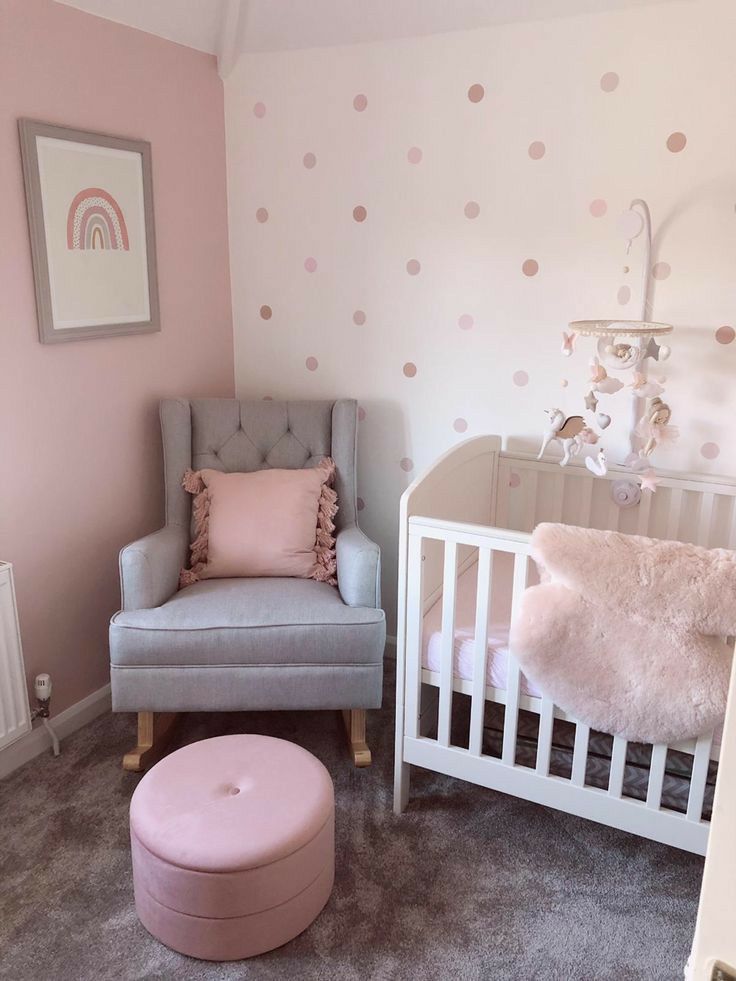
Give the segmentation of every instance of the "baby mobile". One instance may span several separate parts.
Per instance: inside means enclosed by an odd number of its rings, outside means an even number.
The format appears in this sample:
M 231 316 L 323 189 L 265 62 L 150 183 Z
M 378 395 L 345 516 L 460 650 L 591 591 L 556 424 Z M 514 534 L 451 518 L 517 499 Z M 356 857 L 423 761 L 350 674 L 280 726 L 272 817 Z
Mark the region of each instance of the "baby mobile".
M 585 465 L 594 475 L 604 477 L 608 471 L 606 453 L 601 441 L 612 420 L 609 397 L 628 392 L 632 407 L 630 434 L 630 451 L 623 464 L 632 472 L 632 480 L 615 481 L 612 487 L 613 497 L 622 507 L 638 503 L 642 489 L 655 493 L 659 478 L 649 459 L 656 446 L 671 443 L 678 438 L 678 429 L 671 424 L 671 408 L 661 397 L 664 393 L 664 377 L 657 381 L 647 377 L 650 361 L 665 362 L 670 355 L 670 347 L 658 344 L 657 338 L 672 332 L 672 325 L 648 321 L 647 316 L 651 252 L 651 221 L 649 209 L 645 201 L 636 198 L 621 218 L 621 227 L 627 241 L 626 254 L 630 252 L 634 240 L 644 232 L 642 267 L 642 320 L 586 320 L 569 323 L 570 332 L 563 332 L 562 356 L 572 357 L 578 337 L 597 337 L 596 351 L 589 363 L 589 376 L 584 397 L 584 414 L 568 416 L 559 408 L 546 409 L 548 421 L 538 458 L 542 457 L 550 443 L 559 442 L 563 455 L 559 465 L 564 467 L 586 447 L 598 446 L 597 455 L 585 457 Z

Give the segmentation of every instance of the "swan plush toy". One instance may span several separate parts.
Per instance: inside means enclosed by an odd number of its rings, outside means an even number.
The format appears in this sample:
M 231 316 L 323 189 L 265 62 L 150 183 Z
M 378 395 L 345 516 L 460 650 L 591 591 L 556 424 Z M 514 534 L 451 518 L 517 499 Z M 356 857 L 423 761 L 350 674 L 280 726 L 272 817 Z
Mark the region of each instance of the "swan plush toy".
M 541 459 L 549 443 L 558 440 L 562 447 L 563 455 L 560 466 L 565 467 L 573 456 L 577 456 L 585 444 L 595 444 L 599 437 L 585 422 L 583 416 L 576 416 L 566 417 L 564 412 L 558 408 L 552 408 L 545 411 L 549 418 L 549 425 L 544 434 L 542 444 L 537 459 Z

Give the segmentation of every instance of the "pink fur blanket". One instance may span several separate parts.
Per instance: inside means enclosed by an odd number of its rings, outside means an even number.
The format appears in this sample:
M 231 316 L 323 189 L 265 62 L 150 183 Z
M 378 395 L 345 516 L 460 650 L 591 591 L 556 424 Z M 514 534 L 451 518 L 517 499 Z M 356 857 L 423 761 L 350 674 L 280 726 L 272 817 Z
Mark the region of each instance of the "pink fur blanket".
M 540 570 L 541 584 L 526 589 L 519 614 L 511 627 L 511 647 L 523 670 L 559 707 L 597 730 L 648 743 L 669 743 L 706 733 L 723 720 L 733 651 L 723 640 L 736 634 L 736 552 L 597 530 L 547 523 L 539 525 L 532 536 L 532 554 Z

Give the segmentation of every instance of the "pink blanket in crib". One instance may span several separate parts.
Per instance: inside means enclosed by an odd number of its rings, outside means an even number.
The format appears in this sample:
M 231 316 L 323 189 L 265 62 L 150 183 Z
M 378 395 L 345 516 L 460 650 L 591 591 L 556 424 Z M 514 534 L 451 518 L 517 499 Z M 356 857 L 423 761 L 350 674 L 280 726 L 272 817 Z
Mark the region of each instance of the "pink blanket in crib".
M 526 590 L 520 612 L 511 627 L 510 645 L 525 674 L 562 708 L 597 730 L 648 743 L 670 743 L 702 734 L 719 725 L 725 711 L 732 651 L 722 638 L 736 636 L 736 553 L 725 549 L 709 550 L 688 544 L 554 524 L 539 524 L 532 537 L 532 552 L 543 582 Z

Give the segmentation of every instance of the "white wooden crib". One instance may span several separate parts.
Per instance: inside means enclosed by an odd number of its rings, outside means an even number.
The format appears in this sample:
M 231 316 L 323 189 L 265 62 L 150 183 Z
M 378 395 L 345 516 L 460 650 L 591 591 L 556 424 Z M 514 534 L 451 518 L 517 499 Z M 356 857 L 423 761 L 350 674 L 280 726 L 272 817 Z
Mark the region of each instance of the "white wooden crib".
M 655 493 L 644 492 L 638 505 L 622 509 L 612 498 L 612 483 L 630 476 L 612 466 L 606 478 L 593 477 L 584 467 L 537 461 L 529 455 L 504 452 L 498 436 L 481 436 L 455 446 L 409 487 L 401 500 L 397 653 L 397 693 L 395 810 L 400 813 L 408 803 L 411 765 L 446 774 L 700 854 L 706 851 L 709 823 L 702 815 L 710 762 L 718 757 L 718 738 L 711 732 L 676 746 L 657 745 L 648 748 L 645 799 L 629 797 L 624 780 L 628 751 L 644 752 L 617 735 L 612 738 L 606 787 L 592 785 L 588 778 L 590 729 L 555 706 L 544 694 L 524 694 L 524 678 L 512 651 L 504 655 L 504 683 L 488 685 L 488 624 L 502 574 L 509 582 L 506 616 L 510 619 L 536 570 L 530 555 L 530 531 L 543 520 L 693 542 L 704 546 L 736 548 L 736 481 L 695 475 L 665 475 Z M 456 595 L 459 578 L 475 565 L 477 576 L 470 676 L 459 676 L 455 661 Z M 665 805 L 661 796 L 670 751 L 688 756 L 686 802 L 679 811 Z M 552 774 L 553 730 L 559 720 L 574 726 L 569 775 Z M 441 608 L 438 665 L 426 663 L 425 617 Z M 517 750 L 520 711 L 525 721 L 532 718 L 536 731 L 534 759 L 521 764 Z M 504 706 L 497 752 L 488 750 L 486 725 L 491 703 Z M 462 715 L 463 734 L 457 739 L 457 720 Z

